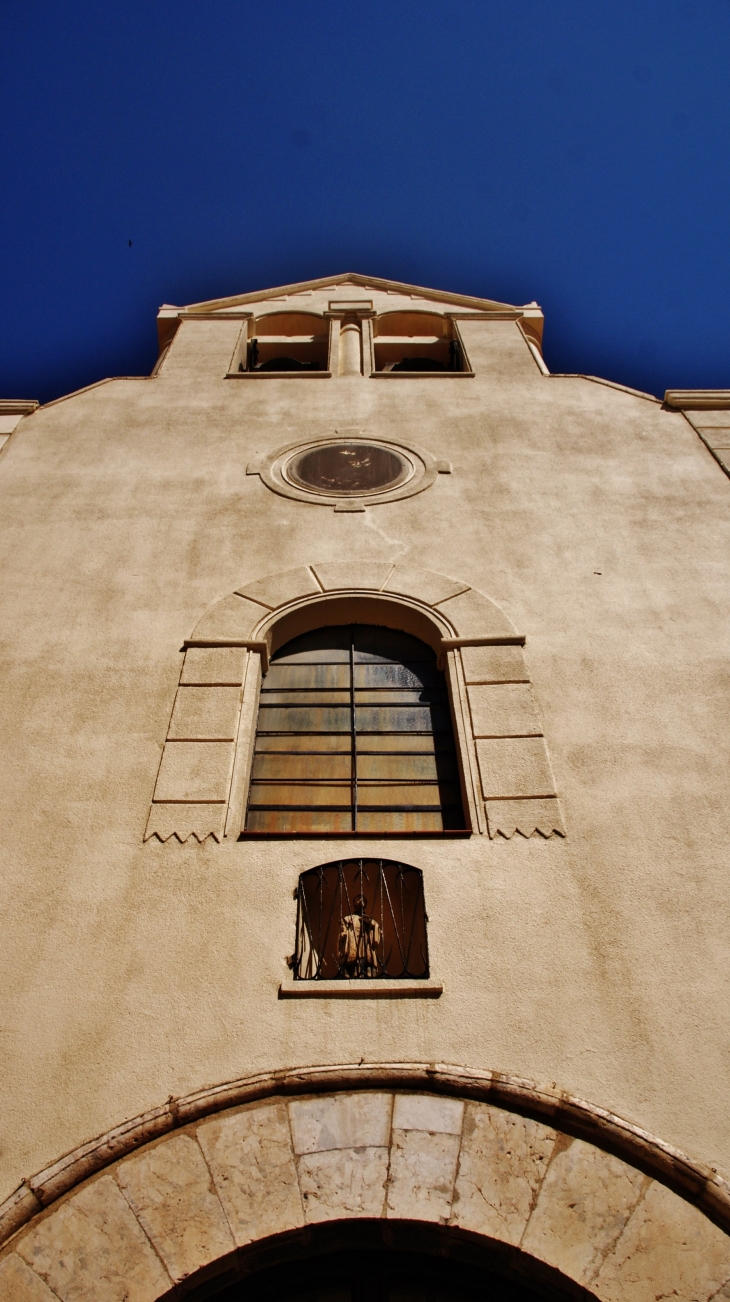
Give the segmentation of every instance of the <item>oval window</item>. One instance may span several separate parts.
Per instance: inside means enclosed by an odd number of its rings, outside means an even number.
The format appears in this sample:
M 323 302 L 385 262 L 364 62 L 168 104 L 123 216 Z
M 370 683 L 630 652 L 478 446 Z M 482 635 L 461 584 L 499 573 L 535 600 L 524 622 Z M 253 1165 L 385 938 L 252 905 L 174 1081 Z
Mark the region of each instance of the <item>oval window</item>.
M 403 456 L 391 448 L 372 443 L 344 441 L 317 446 L 296 454 L 287 465 L 286 473 L 291 482 L 301 487 L 319 492 L 341 496 L 380 492 L 401 485 L 412 474 L 412 468 Z

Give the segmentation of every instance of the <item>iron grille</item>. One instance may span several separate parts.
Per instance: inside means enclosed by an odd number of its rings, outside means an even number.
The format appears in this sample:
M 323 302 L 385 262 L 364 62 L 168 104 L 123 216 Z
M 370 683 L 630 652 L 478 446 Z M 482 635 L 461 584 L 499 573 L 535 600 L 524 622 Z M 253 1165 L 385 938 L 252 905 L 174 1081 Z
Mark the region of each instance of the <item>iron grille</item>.
M 422 873 L 418 869 L 395 861 L 359 858 L 334 862 L 311 869 L 300 876 L 297 892 L 297 935 L 292 967 L 296 979 L 426 979 L 429 973 L 425 906 Z

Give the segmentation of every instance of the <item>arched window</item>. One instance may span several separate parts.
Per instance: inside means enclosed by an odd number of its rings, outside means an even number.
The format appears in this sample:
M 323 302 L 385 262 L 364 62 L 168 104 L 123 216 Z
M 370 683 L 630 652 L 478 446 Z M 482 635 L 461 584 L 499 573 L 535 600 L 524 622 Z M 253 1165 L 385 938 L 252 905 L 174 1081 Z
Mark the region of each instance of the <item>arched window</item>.
M 445 678 L 430 647 L 415 637 L 383 627 L 358 624 L 324 628 L 293 639 L 276 652 L 263 679 L 245 831 L 257 835 L 337 835 L 440 834 L 465 828 L 460 782 Z
M 354 979 L 426 979 L 429 975 L 426 918 L 422 872 L 416 868 L 390 860 L 359 858 L 330 863 L 312 869 L 300 875 L 297 893 L 297 934 L 292 966 L 295 979 L 311 980 Z

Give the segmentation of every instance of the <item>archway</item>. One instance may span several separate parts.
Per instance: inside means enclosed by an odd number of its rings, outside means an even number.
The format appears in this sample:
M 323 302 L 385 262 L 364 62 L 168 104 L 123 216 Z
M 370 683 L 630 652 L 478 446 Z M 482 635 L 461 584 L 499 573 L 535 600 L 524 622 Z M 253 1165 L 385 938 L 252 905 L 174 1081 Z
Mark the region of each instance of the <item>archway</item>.
M 638 1130 L 594 1108 L 508 1079 L 404 1065 L 396 1067 L 306 1069 L 202 1092 L 128 1124 L 42 1173 L 17 1195 L 19 1226 L 0 1260 L 0 1302 L 152 1302 L 157 1298 L 212 1297 L 241 1284 L 255 1276 L 281 1298 L 304 1272 L 337 1269 L 333 1254 L 371 1247 L 381 1258 L 389 1298 L 388 1270 L 397 1282 L 407 1264 L 424 1280 L 430 1255 L 472 1269 L 472 1279 L 509 1282 L 533 1297 L 595 1296 L 603 1302 L 655 1302 L 657 1295 L 707 1302 L 730 1282 L 730 1236 L 713 1221 L 730 1226 L 730 1199 L 724 1182 Z M 693 1206 L 675 1189 L 690 1193 L 703 1209 Z M 358 1294 L 341 1302 L 371 1302 Z
M 560 1272 L 515 1249 L 465 1232 L 416 1221 L 390 1223 L 368 1220 L 349 1220 L 318 1224 L 304 1233 L 280 1236 L 244 1253 L 228 1279 L 223 1274 L 196 1287 L 191 1281 L 190 1302 L 317 1302 L 482 1302 L 486 1296 L 493 1302 L 561 1302 L 596 1299 L 594 1294 L 579 1288 Z

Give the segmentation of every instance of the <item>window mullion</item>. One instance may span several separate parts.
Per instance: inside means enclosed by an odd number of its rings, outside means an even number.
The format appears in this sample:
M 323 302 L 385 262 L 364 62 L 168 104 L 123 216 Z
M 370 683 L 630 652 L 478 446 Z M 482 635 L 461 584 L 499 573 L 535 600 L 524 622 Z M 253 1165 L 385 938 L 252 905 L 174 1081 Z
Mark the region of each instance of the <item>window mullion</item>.
M 350 690 L 351 724 L 352 772 L 352 814 L 353 832 L 357 832 L 358 810 L 358 785 L 357 762 L 357 743 L 355 701 L 354 664 L 354 627 L 350 628 Z

